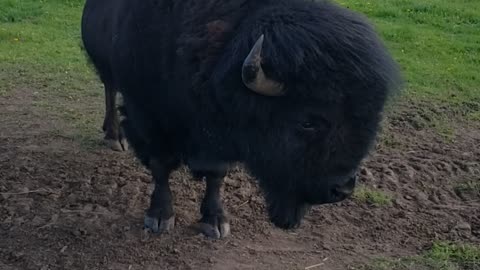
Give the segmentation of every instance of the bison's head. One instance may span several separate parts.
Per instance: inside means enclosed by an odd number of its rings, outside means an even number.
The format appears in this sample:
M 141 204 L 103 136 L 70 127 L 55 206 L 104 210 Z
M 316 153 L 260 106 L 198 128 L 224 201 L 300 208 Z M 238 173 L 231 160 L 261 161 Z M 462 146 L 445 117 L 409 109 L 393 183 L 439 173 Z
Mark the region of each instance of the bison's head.
M 290 228 L 299 224 L 307 209 L 312 205 L 338 202 L 347 198 L 353 193 L 356 182 L 356 163 L 346 165 L 344 159 L 350 160 L 349 156 L 335 157 L 336 148 L 341 148 L 345 134 L 340 133 L 345 126 L 342 112 L 345 108 L 340 104 L 325 104 L 321 106 L 321 100 L 317 101 L 312 97 L 311 101 L 299 99 L 296 105 L 286 103 L 282 113 L 278 110 L 277 115 L 281 120 L 275 125 L 269 126 L 272 130 L 265 132 L 270 136 L 265 138 L 276 143 L 267 142 L 261 149 L 267 145 L 272 148 L 263 154 L 259 153 L 254 153 L 260 156 L 253 167 L 255 172 L 264 174 L 259 175 L 266 193 L 269 213 L 274 224 L 283 228 Z M 265 35 L 261 35 L 242 64 L 242 81 L 250 90 L 263 96 L 274 97 L 281 97 L 286 95 L 286 86 L 284 82 L 268 78 L 262 66 L 262 49 Z
M 367 154 L 375 139 L 384 106 L 389 93 L 398 80 L 397 67 L 371 27 L 359 17 L 340 8 L 311 7 L 277 8 L 262 12 L 249 23 L 245 23 L 226 51 L 218 66 L 215 80 L 216 98 L 223 107 L 225 119 L 236 119 L 229 126 L 229 130 L 239 143 L 238 149 L 242 149 L 245 162 L 252 172 L 259 180 L 266 197 L 270 218 L 274 224 L 282 228 L 297 227 L 309 206 L 342 201 L 353 193 L 356 181 L 356 172 L 361 161 Z M 318 10 L 310 13 L 309 8 Z

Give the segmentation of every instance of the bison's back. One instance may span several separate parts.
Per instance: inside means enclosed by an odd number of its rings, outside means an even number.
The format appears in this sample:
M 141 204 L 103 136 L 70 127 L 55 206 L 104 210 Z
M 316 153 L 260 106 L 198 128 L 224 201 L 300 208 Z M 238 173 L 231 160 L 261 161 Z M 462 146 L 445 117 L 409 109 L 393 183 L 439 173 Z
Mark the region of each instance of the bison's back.
M 113 42 L 115 18 L 122 14 L 118 13 L 123 4 L 124 0 L 87 0 L 84 7 L 81 24 L 82 38 L 83 44 L 90 59 L 92 61 L 103 80 L 107 79 L 111 81 L 111 54 Z

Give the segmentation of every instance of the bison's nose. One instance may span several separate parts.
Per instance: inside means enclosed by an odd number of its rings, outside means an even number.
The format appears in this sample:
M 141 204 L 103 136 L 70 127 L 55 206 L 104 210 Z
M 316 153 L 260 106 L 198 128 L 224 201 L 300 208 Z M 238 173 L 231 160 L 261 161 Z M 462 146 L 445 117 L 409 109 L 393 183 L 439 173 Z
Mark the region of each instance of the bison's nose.
M 343 200 L 349 197 L 354 191 L 357 179 L 357 175 L 355 175 L 348 178 L 346 182 L 341 184 L 335 184 L 332 188 L 330 192 L 331 192 L 331 201 L 334 202 L 338 202 Z

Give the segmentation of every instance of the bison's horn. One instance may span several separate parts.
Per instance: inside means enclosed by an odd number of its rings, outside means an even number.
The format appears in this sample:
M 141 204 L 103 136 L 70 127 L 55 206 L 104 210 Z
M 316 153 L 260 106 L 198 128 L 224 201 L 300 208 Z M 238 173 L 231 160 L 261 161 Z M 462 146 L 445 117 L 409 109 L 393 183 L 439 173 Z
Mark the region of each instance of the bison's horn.
M 252 49 L 244 61 L 242 69 L 242 78 L 244 83 L 247 87 L 253 91 L 262 95 L 271 96 L 279 96 L 284 95 L 284 86 L 282 83 L 269 79 L 265 76 L 264 72 L 261 66 L 262 55 L 262 47 L 264 39 L 264 35 L 261 35 L 254 45 Z

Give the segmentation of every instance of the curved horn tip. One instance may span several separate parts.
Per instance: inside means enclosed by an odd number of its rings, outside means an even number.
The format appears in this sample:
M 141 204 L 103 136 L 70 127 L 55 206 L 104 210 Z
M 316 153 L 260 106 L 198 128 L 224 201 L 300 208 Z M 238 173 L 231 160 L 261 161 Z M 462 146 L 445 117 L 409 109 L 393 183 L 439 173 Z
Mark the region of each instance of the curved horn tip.
M 254 45 L 252 51 L 252 52 L 259 53 L 262 51 L 263 41 L 264 43 L 264 34 L 262 34 L 257 40 Z
M 264 34 L 261 34 L 259 38 L 257 39 L 256 43 L 263 43 L 264 39 Z

